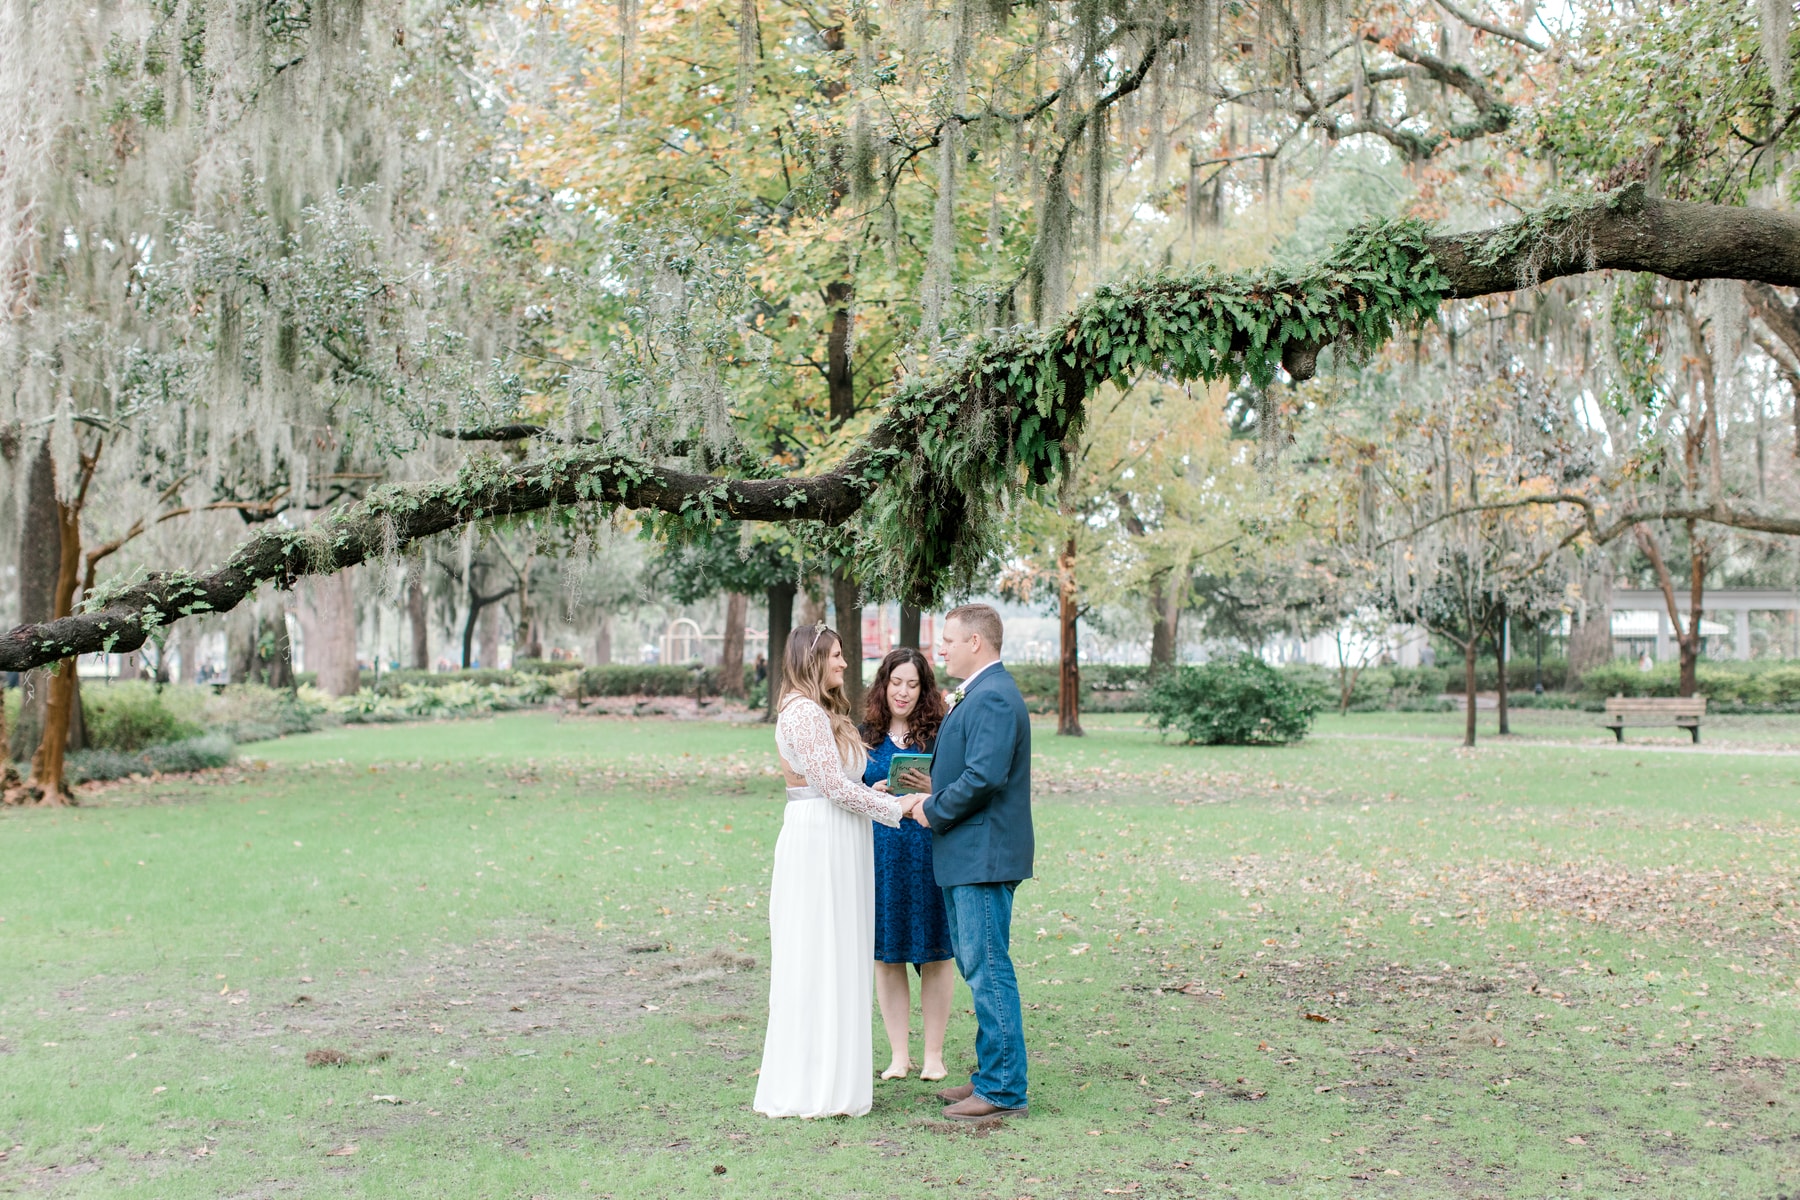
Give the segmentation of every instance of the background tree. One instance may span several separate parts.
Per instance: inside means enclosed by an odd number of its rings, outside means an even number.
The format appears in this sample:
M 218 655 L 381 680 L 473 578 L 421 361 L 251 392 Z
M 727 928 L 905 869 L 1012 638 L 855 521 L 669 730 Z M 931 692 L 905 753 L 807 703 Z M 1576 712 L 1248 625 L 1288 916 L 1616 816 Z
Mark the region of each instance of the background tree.
M 551 55 L 538 91 L 506 92 L 539 65 L 507 47 L 553 43 L 562 26 L 494 20 L 480 28 L 481 56 L 457 61 L 456 36 L 407 38 L 406 46 L 444 48 L 454 69 L 421 58 L 401 104 L 473 95 L 456 129 L 492 134 L 475 113 L 511 112 L 506 167 L 474 154 L 497 215 L 451 205 L 418 259 L 458 263 L 474 283 L 451 296 L 385 269 L 384 243 L 347 204 L 321 205 L 294 253 L 263 253 L 246 230 L 216 237 L 188 222 L 175 267 L 145 294 L 180 337 L 244 329 L 245 312 L 219 300 L 241 292 L 280 299 L 289 259 L 322 287 L 285 342 L 278 320 L 254 341 L 283 361 L 287 344 L 330 375 L 318 394 L 360 397 L 386 438 L 324 439 L 332 454 L 398 447 L 424 430 L 487 434 L 497 418 L 546 430 L 510 460 L 473 458 L 455 479 L 346 506 L 301 547 L 287 532 L 253 538 L 222 574 L 122 588 L 57 628 L 56 650 L 125 644 L 195 602 L 230 608 L 259 583 L 343 567 L 476 520 L 585 503 L 656 509 L 669 529 L 731 518 L 855 521 L 866 587 L 922 602 L 990 579 L 1012 502 L 1055 483 L 1064 443 L 1101 385 L 1155 369 L 1177 379 L 1274 381 L 1311 376 L 1328 344 L 1365 351 L 1443 302 L 1616 265 L 1685 278 L 1738 274 L 1784 285 L 1800 280 L 1787 219 L 1763 211 L 1681 206 L 1640 187 L 1587 204 L 1554 203 L 1517 224 L 1459 237 L 1393 225 L 1345 240 L 1327 261 L 1262 275 L 1196 273 L 1213 214 L 1268 214 L 1345 146 L 1381 146 L 1405 164 L 1415 212 L 1480 223 L 1498 204 L 1532 202 L 1548 172 L 1506 156 L 1550 142 L 1508 141 L 1563 119 L 1534 112 L 1527 131 L 1513 102 L 1579 91 L 1547 44 L 1586 46 L 1582 9 L 1556 32 L 1410 3 L 1338 13 L 1221 7 L 1205 16 L 1153 6 L 1122 14 L 1054 4 L 1001 19 L 959 9 L 916 30 L 876 8 L 774 37 L 755 7 L 683 27 L 739 49 L 729 65 L 704 52 L 612 97 L 668 96 L 642 142 L 624 120 L 606 132 L 664 160 L 637 173 L 639 204 L 625 176 L 584 184 L 585 155 L 575 128 L 588 116 L 609 62 L 628 84 L 659 29 L 651 19 L 608 26 L 574 74 Z M 808 393 L 822 439 L 776 446 L 773 432 L 796 427 L 793 377 L 832 370 L 832 328 L 850 356 L 864 307 L 892 313 L 902 348 L 851 373 L 888 398 L 833 430 L 830 378 Z M 778 196 L 689 189 L 682 172 L 708 173 L 736 138 L 783 180 Z M 1128 258 L 1185 272 L 1163 281 L 1103 285 L 1119 231 L 1141 225 L 1162 253 Z M 767 252 L 786 238 L 857 271 L 847 295 L 834 266 L 783 292 L 759 281 L 797 257 Z M 1780 532 L 1792 520 L 1714 499 L 1693 519 Z M 471 327 L 460 315 L 509 290 L 521 322 Z M 7 663 L 42 662 L 50 635 L 17 632 L 0 649 Z M 1448 168 L 1448 148 L 1492 144 L 1494 171 Z M 1780 54 L 1742 69 L 1760 95 L 1780 92 Z M 862 270 L 892 250 L 898 286 L 883 294 Z M 459 442 L 441 438 L 407 466 L 456 460 Z M 317 502 L 311 461 L 283 484 Z M 815 349 L 806 362 L 776 355 L 791 337 Z M 405 339 L 405 313 L 443 336 Z M 349 45 L 368 31 L 313 26 Z M 371 473 L 332 458 L 340 482 Z M 1680 519 L 1666 503 L 1641 519 Z M 601 230 L 561 241 L 545 230 Z M 1037 329 L 1005 327 L 1026 313 Z

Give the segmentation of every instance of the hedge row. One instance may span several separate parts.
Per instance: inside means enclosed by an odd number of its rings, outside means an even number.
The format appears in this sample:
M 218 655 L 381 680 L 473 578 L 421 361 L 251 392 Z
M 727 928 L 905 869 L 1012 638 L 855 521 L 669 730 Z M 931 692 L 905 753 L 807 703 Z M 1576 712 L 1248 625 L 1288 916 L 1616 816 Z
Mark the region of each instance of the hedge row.
M 1774 707 L 1800 704 L 1800 663 L 1779 660 L 1768 662 L 1702 661 L 1696 664 L 1697 692 L 1717 704 L 1754 707 Z M 1581 690 L 1591 697 L 1602 698 L 1617 695 L 1636 697 L 1672 697 L 1678 695 L 1679 675 L 1677 662 L 1659 662 L 1646 672 L 1629 660 L 1617 660 L 1584 673 Z
M 114 749 L 94 749 L 71 753 L 66 760 L 66 773 L 69 780 L 75 783 L 115 780 L 136 775 L 184 773 L 229 766 L 236 757 L 235 746 L 230 738 L 217 732 L 150 746 L 141 750 L 128 752 Z
M 719 667 L 709 667 L 697 673 L 692 667 L 654 664 L 610 664 L 584 668 L 580 676 L 580 693 L 583 697 L 650 696 L 692 696 L 699 687 L 708 696 L 720 695 L 724 671 Z M 754 668 L 746 666 L 744 673 L 746 691 L 755 685 Z

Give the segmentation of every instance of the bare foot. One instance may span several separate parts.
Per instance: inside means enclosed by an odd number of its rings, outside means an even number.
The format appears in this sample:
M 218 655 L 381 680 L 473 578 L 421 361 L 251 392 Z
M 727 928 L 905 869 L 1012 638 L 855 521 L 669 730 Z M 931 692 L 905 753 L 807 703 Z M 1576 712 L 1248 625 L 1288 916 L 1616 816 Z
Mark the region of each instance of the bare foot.
M 902 1079 L 907 1077 L 912 1065 L 909 1061 L 894 1060 L 881 1074 L 879 1078 L 883 1080 Z
M 929 1082 L 937 1081 L 947 1077 L 947 1069 L 941 1062 L 935 1063 L 928 1062 L 920 1072 L 920 1079 Z

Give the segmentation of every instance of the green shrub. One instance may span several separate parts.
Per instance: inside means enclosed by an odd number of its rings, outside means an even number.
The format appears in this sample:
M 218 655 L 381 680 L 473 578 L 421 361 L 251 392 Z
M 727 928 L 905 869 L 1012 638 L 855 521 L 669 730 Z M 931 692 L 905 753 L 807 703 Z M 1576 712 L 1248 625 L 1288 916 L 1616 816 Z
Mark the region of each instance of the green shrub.
M 386 696 L 399 697 L 407 687 L 444 687 L 462 683 L 469 683 L 481 686 L 512 686 L 520 681 L 513 671 L 494 668 L 476 668 L 468 670 L 455 670 L 443 672 L 404 669 L 381 672 L 378 680 L 372 671 L 360 672 L 359 689 L 370 690 Z M 314 683 L 311 679 L 301 683 Z
M 1393 706 L 1393 711 L 1408 713 L 1433 713 L 1455 711 L 1457 703 L 1441 695 L 1435 696 L 1415 696 L 1399 699 Z
M 581 670 L 581 696 L 586 697 L 651 696 L 665 697 L 694 695 L 696 688 L 695 672 L 692 666 L 655 664 L 602 664 Z M 707 696 L 716 696 L 721 694 L 722 668 L 716 666 L 703 669 L 701 686 Z M 745 690 L 755 686 L 753 666 L 745 665 Z
M 1304 737 L 1326 698 L 1316 681 L 1274 668 L 1248 653 L 1235 659 L 1163 670 L 1151 683 L 1148 704 L 1160 730 L 1179 729 L 1189 744 L 1267 745 L 1292 743 Z
M 255 684 L 231 684 L 215 696 L 206 688 L 183 689 L 194 694 L 199 703 L 199 718 L 208 730 L 224 734 L 239 743 L 272 739 L 316 729 L 327 710 L 324 705 L 311 702 L 298 692 Z
M 105 684 L 87 681 L 81 689 L 82 710 L 89 743 L 96 750 L 134 752 L 149 746 L 197 736 L 202 732 L 200 726 L 184 719 L 165 703 L 154 684 L 146 681 L 122 681 Z
M 517 674 L 523 675 L 534 674 L 554 677 L 569 671 L 578 671 L 582 669 L 582 663 L 578 661 L 528 658 L 518 658 L 513 661 L 512 670 Z
M 1089 694 L 1142 692 L 1148 687 L 1151 670 L 1147 665 L 1133 664 L 1083 663 L 1080 672 L 1083 692 Z M 1053 663 L 1032 663 L 1007 666 L 1026 699 L 1050 700 L 1053 704 L 1058 693 L 1060 678 L 1060 665 Z
M 1530 690 L 1538 680 L 1538 665 L 1532 657 L 1519 654 L 1520 647 L 1514 646 L 1515 656 L 1509 664 L 1507 675 L 1510 691 Z M 1567 676 L 1567 666 L 1563 658 L 1546 656 L 1542 665 L 1542 675 L 1545 688 L 1551 690 L 1564 688 Z M 1476 661 L 1476 687 L 1478 692 L 1490 692 L 1498 689 L 1498 671 L 1495 659 L 1487 658 Z M 1442 691 L 1460 695 L 1464 682 L 1464 668 L 1459 654 L 1456 659 L 1432 670 L 1442 671 L 1445 677 Z
M 1397 706 L 1407 701 L 1434 700 L 1446 691 L 1450 670 L 1441 666 L 1389 667 L 1393 680 L 1392 702 Z
M 1777 709 L 1800 703 L 1800 665 L 1778 661 L 1769 663 L 1701 660 L 1696 666 L 1697 692 L 1713 703 L 1747 709 L 1766 708 Z M 1650 671 L 1642 671 L 1633 660 L 1619 659 L 1584 672 L 1581 691 L 1588 696 L 1601 699 L 1617 695 L 1636 697 L 1672 697 L 1679 694 L 1679 664 L 1672 660 L 1655 663 Z
M 73 782 L 90 782 L 120 779 L 136 774 L 183 773 L 228 766 L 236 757 L 232 741 L 222 734 L 210 733 L 204 735 L 155 745 L 135 752 L 103 749 L 87 750 L 69 754 L 66 764 L 67 777 Z
M 1763 677 L 1770 690 L 1772 702 L 1787 705 L 1800 703 L 1800 665 L 1789 663 L 1782 663 L 1767 669 Z

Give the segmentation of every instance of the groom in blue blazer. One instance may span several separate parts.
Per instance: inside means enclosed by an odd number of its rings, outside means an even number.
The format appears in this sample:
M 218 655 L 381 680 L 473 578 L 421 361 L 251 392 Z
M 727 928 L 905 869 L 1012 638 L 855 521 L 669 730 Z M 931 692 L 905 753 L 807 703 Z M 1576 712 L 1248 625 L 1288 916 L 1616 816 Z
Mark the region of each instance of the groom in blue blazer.
M 939 1092 L 950 1120 L 981 1121 L 1027 1113 L 1027 1066 L 1020 997 L 1009 949 L 1013 896 L 1018 883 L 1032 875 L 1034 840 L 1030 806 L 1030 731 L 1027 709 L 1016 683 L 1000 662 L 1004 627 L 997 612 L 989 605 L 973 604 L 956 608 L 947 614 L 940 645 L 948 673 L 964 681 L 953 694 L 954 706 L 942 724 L 934 747 L 930 798 L 913 810 L 914 818 L 931 829 L 935 880 L 943 890 L 955 960 L 973 995 L 977 1024 L 977 1069 L 969 1084 Z

